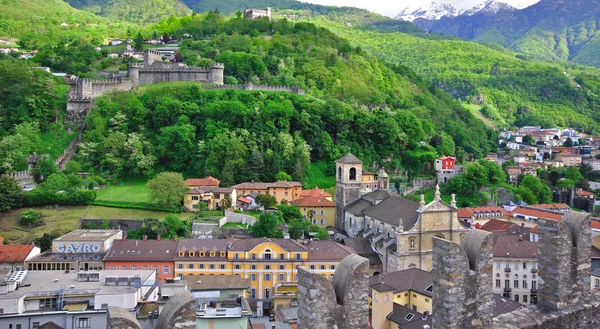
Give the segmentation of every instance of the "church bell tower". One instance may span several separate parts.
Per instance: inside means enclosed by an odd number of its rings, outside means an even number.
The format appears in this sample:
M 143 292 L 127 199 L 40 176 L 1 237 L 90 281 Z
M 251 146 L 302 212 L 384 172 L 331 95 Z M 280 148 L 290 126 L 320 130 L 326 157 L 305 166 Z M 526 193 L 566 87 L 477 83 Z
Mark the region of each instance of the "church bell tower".
M 362 186 L 362 161 L 352 154 L 348 153 L 339 159 L 335 161 L 336 167 L 336 194 L 335 198 L 336 208 L 336 228 L 343 230 L 345 229 L 344 207 L 348 204 L 360 198 L 360 193 Z

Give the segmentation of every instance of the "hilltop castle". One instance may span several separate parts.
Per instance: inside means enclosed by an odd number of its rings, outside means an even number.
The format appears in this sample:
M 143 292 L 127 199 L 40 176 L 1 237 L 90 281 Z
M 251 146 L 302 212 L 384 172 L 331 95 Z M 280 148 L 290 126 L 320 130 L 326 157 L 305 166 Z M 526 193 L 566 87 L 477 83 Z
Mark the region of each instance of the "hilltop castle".
M 209 67 L 190 67 L 184 64 L 176 63 L 172 64 L 162 62 L 162 56 L 158 51 L 148 50 L 144 54 L 144 59 L 143 63 L 136 63 L 128 65 L 128 78 L 119 78 L 103 80 L 84 79 L 74 78 L 70 80 L 71 89 L 67 96 L 67 121 L 75 123 L 78 127 L 82 125 L 88 112 L 92 105 L 92 99 L 101 95 L 105 92 L 113 90 L 129 90 L 141 85 L 152 84 L 162 82 L 189 81 L 204 82 L 217 85 L 223 85 L 223 77 L 224 65 L 220 63 L 214 63 Z

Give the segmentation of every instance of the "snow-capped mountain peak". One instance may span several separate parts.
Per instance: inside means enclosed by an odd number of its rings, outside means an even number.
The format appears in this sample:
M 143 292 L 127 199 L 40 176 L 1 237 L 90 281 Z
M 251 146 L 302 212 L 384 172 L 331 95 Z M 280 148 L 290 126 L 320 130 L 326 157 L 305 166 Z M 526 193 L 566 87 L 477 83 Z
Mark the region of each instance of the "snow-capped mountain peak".
M 471 8 L 463 12 L 462 16 L 463 15 L 471 16 L 477 14 L 481 13 L 488 14 L 492 15 L 502 10 L 510 11 L 517 10 L 517 8 L 511 6 L 503 2 L 492 0 L 488 0 L 483 3 L 477 6 Z
M 399 14 L 394 19 L 408 21 L 413 21 L 418 18 L 430 20 L 437 20 L 443 17 L 454 17 L 459 15 L 463 12 L 449 4 L 443 3 L 439 3 L 434 1 L 427 5 L 416 9 L 410 7 L 405 9 Z

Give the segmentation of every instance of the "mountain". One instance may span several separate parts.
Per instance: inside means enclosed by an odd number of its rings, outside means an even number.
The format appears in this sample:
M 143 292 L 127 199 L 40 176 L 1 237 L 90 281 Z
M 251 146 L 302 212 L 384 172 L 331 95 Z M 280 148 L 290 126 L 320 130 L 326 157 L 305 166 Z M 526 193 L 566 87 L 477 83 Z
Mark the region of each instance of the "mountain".
M 48 44 L 52 45 L 79 40 L 83 41 L 102 40 L 111 37 L 124 37 L 127 30 L 133 26 L 129 23 L 110 20 L 90 13 L 73 8 L 61 0 L 1 0 L 0 5 L 0 37 L 20 38 L 20 47 L 26 49 L 34 49 Z
M 470 16 L 445 17 L 433 22 L 427 22 L 420 26 L 431 32 L 453 35 L 467 40 L 496 43 L 528 57 L 550 61 L 571 61 L 582 64 L 600 66 L 600 0 L 542 0 L 532 6 L 519 10 L 501 10 L 492 15 L 487 15 L 481 12 Z
M 478 14 L 493 15 L 501 11 L 514 11 L 518 9 L 505 3 L 492 0 L 488 0 L 483 3 L 477 6 L 471 8 L 463 12 L 461 15 L 468 16 L 472 16 Z
M 191 11 L 185 4 L 178 0 L 114 0 L 110 1 L 104 0 L 66 0 L 72 7 L 91 12 L 100 16 L 109 17 L 142 24 L 154 23 L 172 16 L 185 16 L 191 14 Z
M 433 20 L 438 20 L 443 17 L 454 17 L 462 14 L 462 10 L 458 9 L 454 7 L 450 4 L 439 3 L 433 0 L 431 3 L 425 6 L 416 9 L 408 7 L 398 14 L 394 19 L 398 20 L 414 22 L 416 19 Z

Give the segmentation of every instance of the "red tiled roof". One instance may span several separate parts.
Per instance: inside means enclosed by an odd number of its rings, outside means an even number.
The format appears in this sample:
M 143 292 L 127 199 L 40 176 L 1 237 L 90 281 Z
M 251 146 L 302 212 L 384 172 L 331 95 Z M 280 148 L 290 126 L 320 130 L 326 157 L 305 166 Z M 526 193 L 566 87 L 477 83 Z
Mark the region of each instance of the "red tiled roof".
M 441 160 L 445 160 L 449 159 L 454 160 L 456 159 L 454 157 L 444 156 L 438 159 Z
M 318 188 L 313 188 L 315 189 L 307 190 L 303 190 L 300 195 L 302 198 L 307 197 L 321 197 L 319 196 L 326 197 L 332 197 L 333 195 L 325 191 Z
M 291 201 L 291 204 L 293 204 L 299 207 L 336 207 L 335 203 L 329 200 L 324 197 L 308 197 L 304 198 Z
M 308 251 L 308 261 L 341 261 L 345 257 L 351 254 L 357 254 L 351 247 L 340 244 L 335 242 L 329 241 L 311 241 L 307 243 L 306 247 Z
M 24 262 L 35 246 L 36 245 L 31 244 L 27 245 L 0 245 L 0 262 L 4 263 L 5 262 Z
M 560 203 L 556 204 L 544 204 L 532 205 L 529 207 L 543 209 L 553 210 L 570 209 L 568 205 L 563 203 Z
M 249 204 L 253 203 L 252 202 L 252 201 L 244 197 L 240 197 L 242 198 L 238 198 L 238 201 Z
M 600 221 L 592 220 L 591 223 L 591 227 L 594 229 L 600 229 Z
M 561 214 L 548 211 L 527 208 L 521 207 L 517 207 L 512 213 L 514 218 L 516 214 L 520 214 L 533 217 L 549 219 L 554 220 L 561 220 L 562 216 Z
M 279 181 L 270 183 L 254 182 L 246 182 L 242 183 L 232 186 L 234 188 L 238 190 L 242 189 L 253 190 L 265 190 L 269 188 L 278 188 L 276 187 L 285 188 L 301 187 L 303 185 L 298 182 L 292 182 Z
M 533 233 L 538 234 L 539 232 L 539 226 L 537 225 L 532 229 L 531 228 L 530 233 Z
M 490 232 L 506 232 L 514 223 L 507 222 L 502 220 L 495 219 L 491 219 L 481 227 L 481 230 L 484 230 Z
M 186 179 L 184 183 L 188 186 L 219 186 L 220 182 L 221 181 L 211 176 L 209 176 L 204 178 L 200 178 Z
M 487 212 L 492 213 L 501 212 L 503 216 L 507 215 L 506 211 L 501 207 L 499 206 L 490 206 L 486 207 L 480 207 L 472 208 L 468 207 L 464 208 L 459 208 L 458 211 L 458 218 L 469 218 L 475 214 L 478 213 L 485 213 Z
M 582 191 L 578 191 L 577 194 L 579 196 L 593 196 L 594 194 L 594 193 L 587 191 L 580 190 Z

